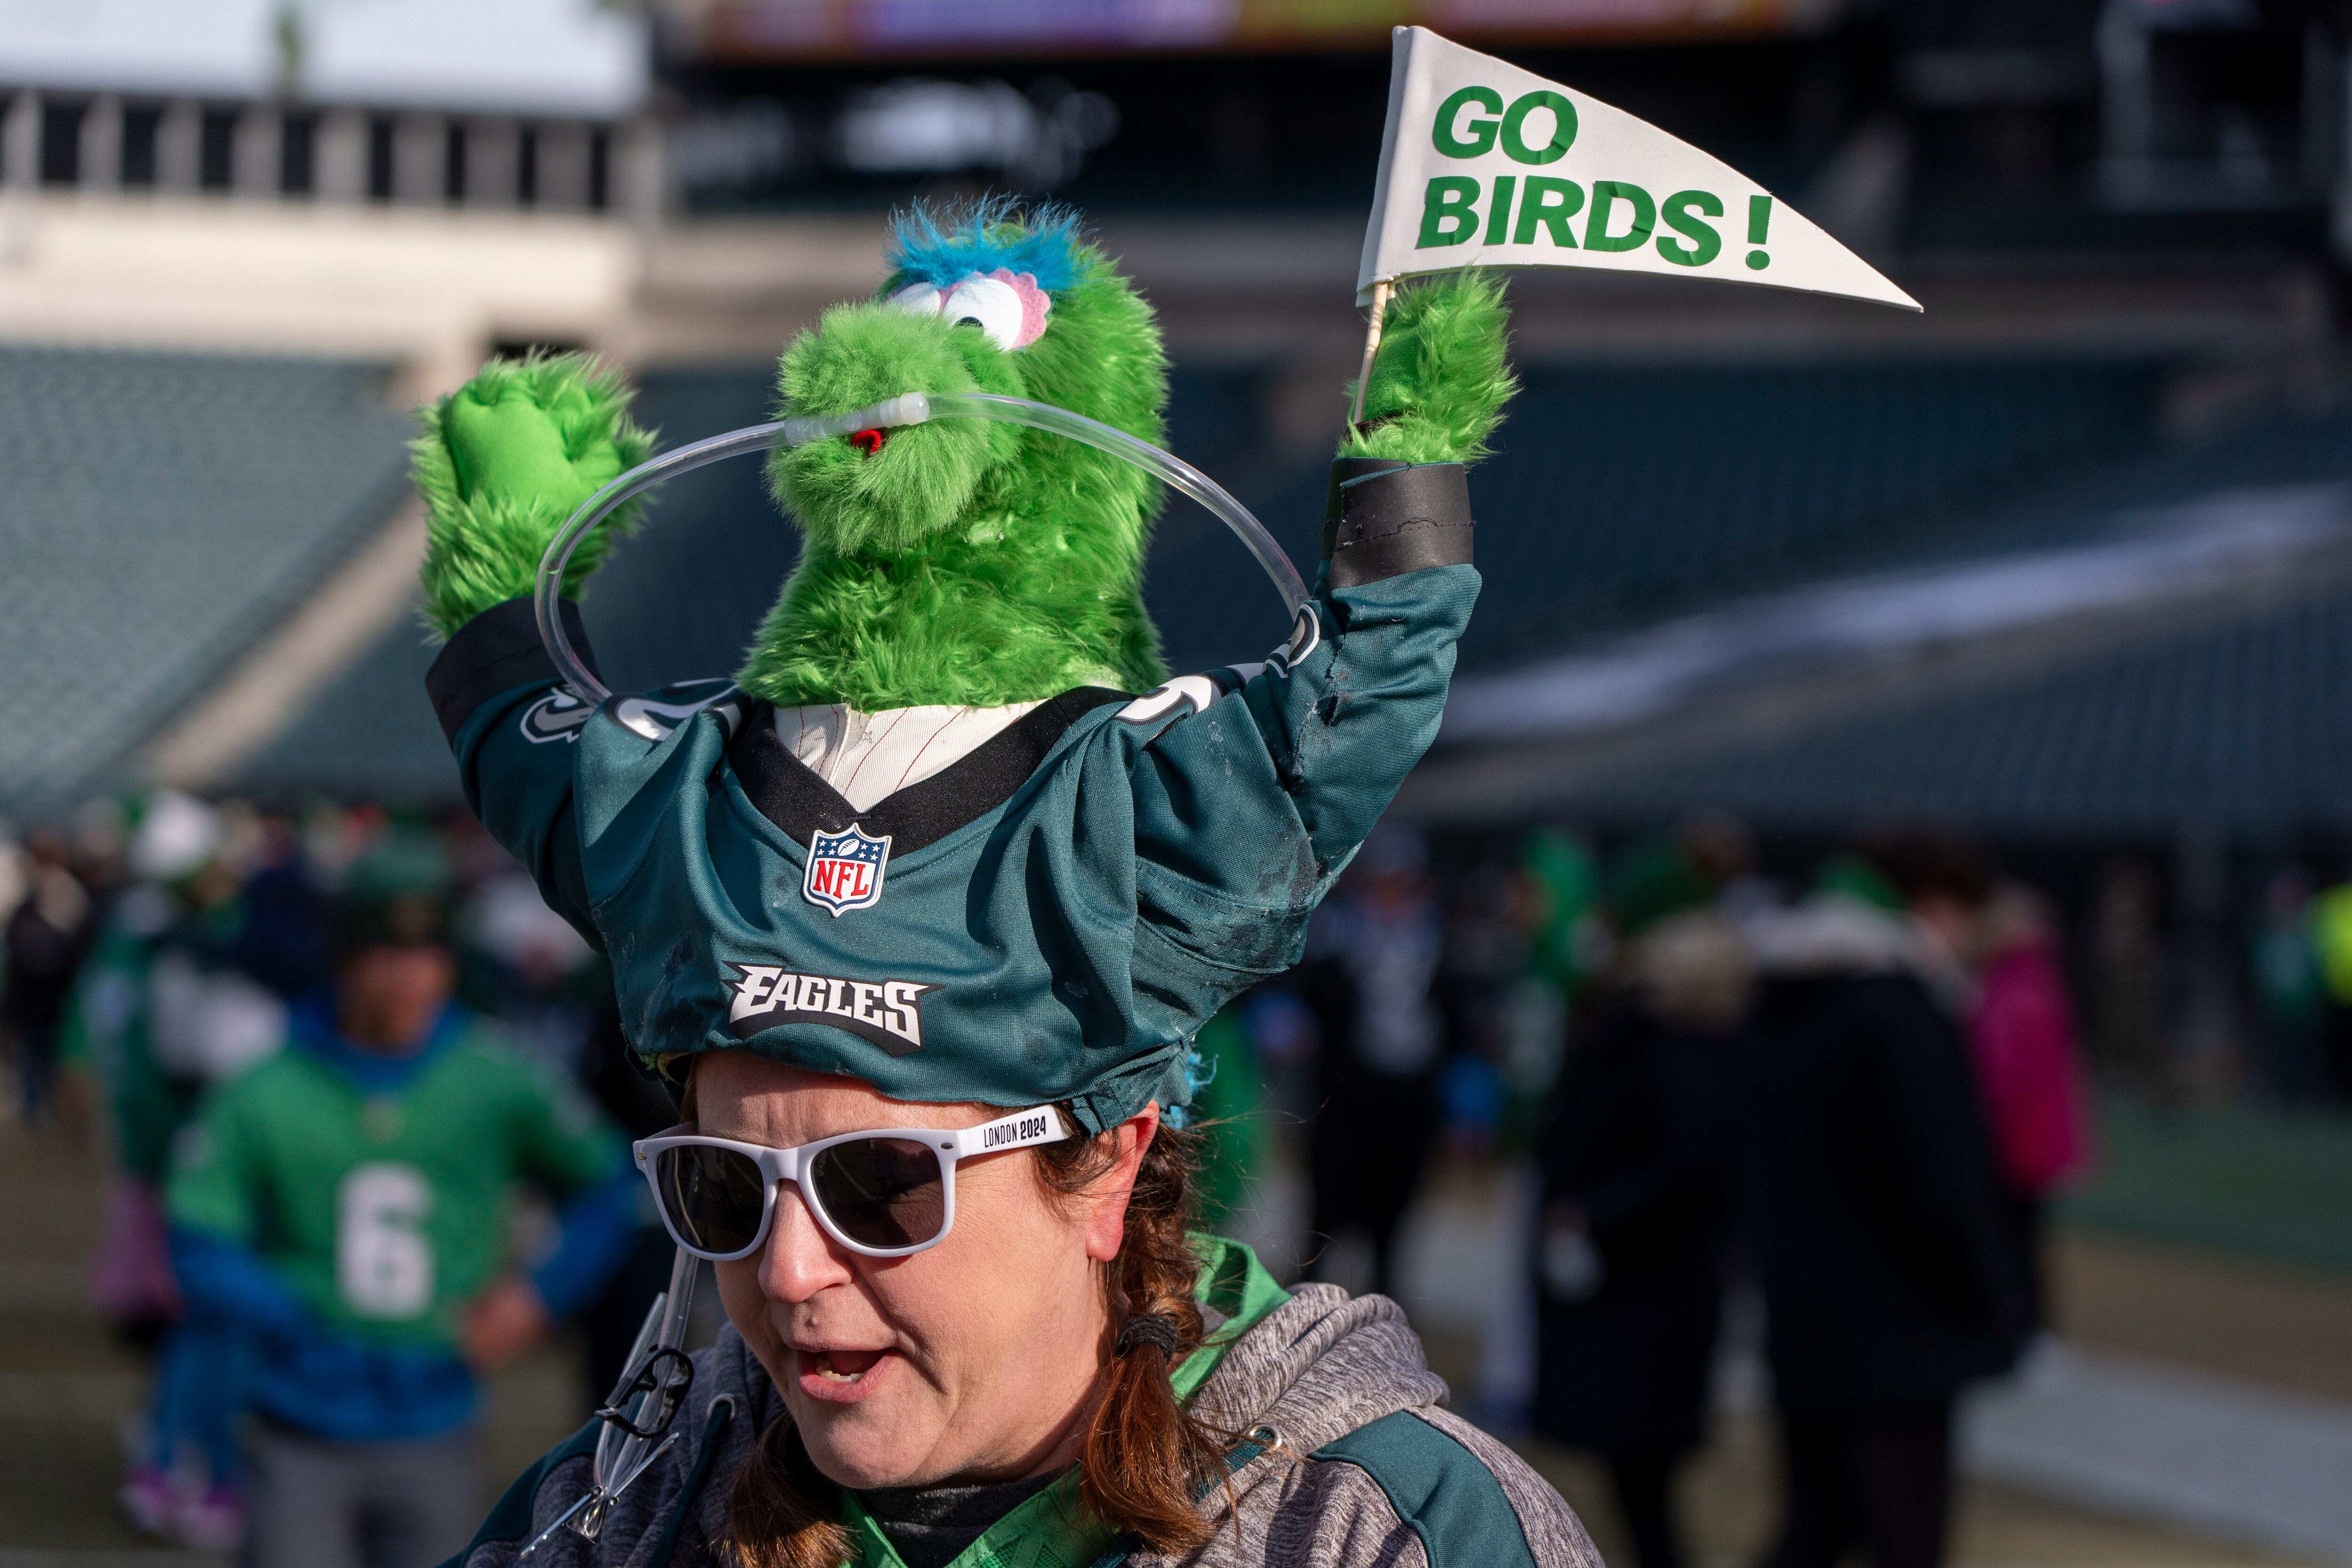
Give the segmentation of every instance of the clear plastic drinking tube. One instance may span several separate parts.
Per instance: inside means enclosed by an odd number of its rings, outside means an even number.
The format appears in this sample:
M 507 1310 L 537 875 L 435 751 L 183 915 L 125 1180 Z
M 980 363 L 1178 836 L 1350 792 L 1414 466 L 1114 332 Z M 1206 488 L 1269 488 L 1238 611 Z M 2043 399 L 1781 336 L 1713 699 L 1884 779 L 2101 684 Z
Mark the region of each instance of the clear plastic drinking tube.
M 667 452 L 619 476 L 584 501 L 551 540 L 539 568 L 535 595 L 536 619 L 543 641 L 562 679 L 587 702 L 600 705 L 611 693 L 585 667 L 568 640 L 558 611 L 564 573 L 580 542 L 612 512 L 670 478 L 734 456 L 778 446 L 794 447 L 866 430 L 902 427 L 948 416 L 975 418 L 1050 431 L 1115 455 L 1155 475 L 1217 516 L 1234 531 L 1270 577 L 1293 617 L 1307 599 L 1307 588 L 1286 553 L 1247 508 L 1202 471 L 1160 448 L 1109 426 L 1061 408 L 1020 398 L 984 393 L 908 393 L 868 407 L 832 416 L 794 417 L 723 434 Z

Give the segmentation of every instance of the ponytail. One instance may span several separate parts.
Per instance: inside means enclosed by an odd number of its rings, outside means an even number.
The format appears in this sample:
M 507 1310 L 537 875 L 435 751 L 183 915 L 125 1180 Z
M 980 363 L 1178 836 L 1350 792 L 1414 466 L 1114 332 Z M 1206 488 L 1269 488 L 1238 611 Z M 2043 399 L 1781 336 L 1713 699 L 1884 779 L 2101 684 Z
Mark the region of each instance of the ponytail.
M 1194 1292 L 1202 1260 L 1191 1237 L 1199 1134 L 1162 1124 L 1144 1154 L 1127 1210 L 1120 1254 L 1104 1272 L 1111 1321 L 1104 1391 L 1081 1446 L 1081 1496 L 1097 1517 L 1137 1534 L 1153 1553 L 1169 1555 L 1200 1545 L 1213 1533 L 1214 1524 L 1200 1512 L 1200 1500 L 1226 1480 L 1223 1440 L 1176 1399 L 1171 1372 L 1203 1343 L 1206 1331 Z M 1045 1147 L 1038 1152 L 1040 1178 L 1055 1192 L 1075 1197 L 1108 1170 L 1116 1153 L 1113 1134 Z

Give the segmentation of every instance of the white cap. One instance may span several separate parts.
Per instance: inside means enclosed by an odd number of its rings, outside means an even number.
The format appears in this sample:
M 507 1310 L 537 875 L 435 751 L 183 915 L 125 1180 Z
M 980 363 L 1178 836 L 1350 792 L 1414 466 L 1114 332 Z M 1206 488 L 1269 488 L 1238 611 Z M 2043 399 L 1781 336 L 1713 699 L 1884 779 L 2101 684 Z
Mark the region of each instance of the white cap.
M 130 846 L 130 864 L 134 876 L 143 880 L 174 881 L 202 868 L 220 852 L 226 837 L 219 811 L 187 794 L 169 789 L 157 791 L 150 796 Z

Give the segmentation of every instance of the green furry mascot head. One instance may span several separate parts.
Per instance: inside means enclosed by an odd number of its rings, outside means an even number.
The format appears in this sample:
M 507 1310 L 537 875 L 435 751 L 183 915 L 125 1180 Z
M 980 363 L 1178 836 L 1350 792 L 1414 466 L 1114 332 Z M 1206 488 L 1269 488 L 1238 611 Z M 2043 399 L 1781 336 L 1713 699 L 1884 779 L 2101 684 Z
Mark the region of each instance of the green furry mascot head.
M 1148 690 L 1165 676 L 1141 594 L 1143 559 L 1162 492 L 1159 481 L 1120 459 L 1048 432 L 951 418 L 777 451 L 768 463 L 772 491 L 806 535 L 802 562 L 761 626 L 738 681 L 778 707 L 839 702 L 866 712 L 930 703 L 990 707 L 1049 698 L 1081 685 Z M 1066 211 L 992 201 L 950 216 L 916 210 L 893 223 L 889 279 L 873 300 L 836 306 L 788 346 L 781 360 L 778 416 L 845 413 L 909 391 L 1001 393 L 1060 406 L 1160 445 L 1168 366 L 1150 308 Z M 415 469 L 430 511 L 426 618 L 445 636 L 495 603 L 530 594 L 545 543 L 593 489 L 650 453 L 652 437 L 628 422 L 620 378 L 575 355 L 495 364 L 424 413 Z M 1467 272 L 1401 292 L 1391 306 L 1360 426 L 1341 443 L 1340 454 L 1426 462 L 1478 458 L 1509 394 L 1499 284 Z M 631 518 L 625 514 L 581 546 L 565 584 L 573 595 Z
M 1048 697 L 1087 684 L 1144 691 L 1165 677 L 1140 595 L 1142 557 L 1161 498 L 1160 482 L 1123 460 L 1051 433 L 953 418 L 775 452 L 768 468 L 775 496 L 807 535 L 802 563 L 765 624 L 740 679 L 747 689 L 779 705 L 841 701 L 866 711 L 931 702 L 988 707 Z M 998 393 L 1064 407 L 1159 445 L 1167 364 L 1150 308 L 1064 213 L 1049 210 L 1022 222 L 995 203 L 948 226 L 919 211 L 895 224 L 891 278 L 877 301 L 835 307 L 784 352 L 780 373 L 781 408 L 796 414 L 856 409 L 907 391 Z

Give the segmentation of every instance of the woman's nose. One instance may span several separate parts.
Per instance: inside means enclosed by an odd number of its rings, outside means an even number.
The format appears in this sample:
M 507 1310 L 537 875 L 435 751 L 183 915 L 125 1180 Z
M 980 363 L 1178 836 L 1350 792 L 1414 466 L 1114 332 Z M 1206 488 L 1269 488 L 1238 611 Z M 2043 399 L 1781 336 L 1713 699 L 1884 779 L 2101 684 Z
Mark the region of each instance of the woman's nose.
M 771 1300 L 796 1305 L 829 1287 L 847 1283 L 853 1276 L 847 1262 L 810 1211 L 793 1183 L 781 1183 L 760 1272 L 761 1289 Z

